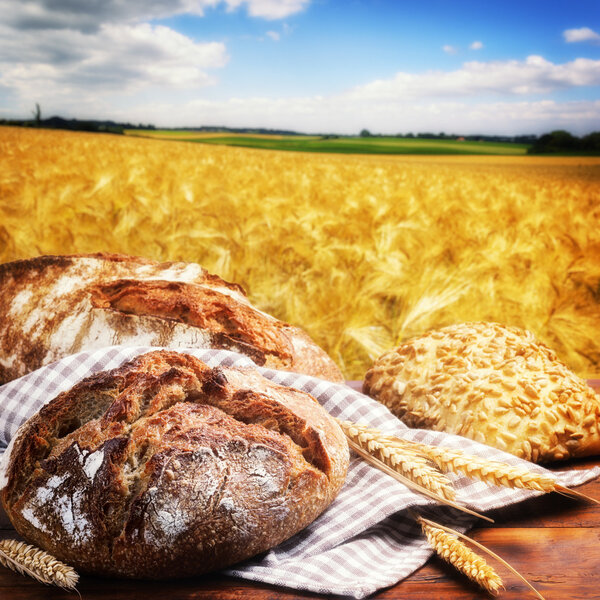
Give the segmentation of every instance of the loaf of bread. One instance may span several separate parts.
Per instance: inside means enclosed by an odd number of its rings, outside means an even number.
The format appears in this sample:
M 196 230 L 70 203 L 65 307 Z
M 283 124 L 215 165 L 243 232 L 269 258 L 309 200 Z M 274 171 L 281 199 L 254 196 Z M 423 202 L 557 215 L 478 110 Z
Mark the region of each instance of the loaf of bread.
M 12 448 L 0 498 L 18 534 L 84 573 L 135 578 L 169 578 L 200 574 L 230 565 L 273 547 L 308 525 L 330 504 L 342 486 L 348 466 L 349 454 L 346 438 L 335 421 L 310 394 L 270 383 L 254 369 L 210 367 L 190 355 L 166 350 L 147 353 L 114 370 L 95 374 L 55 398 L 20 428 Z
M 344 381 L 341 372 L 329 356 L 300 329 L 282 322 L 253 307 L 240 286 L 226 282 L 194 263 L 160 263 L 145 259 L 120 255 L 91 255 L 45 256 L 0 265 L 0 385 L 73 353 L 117 344 L 179 348 L 225 348 L 248 355 L 260 366 L 303 373 L 337 382 Z
M 365 376 L 363 391 L 387 406 L 410 427 L 427 428 L 462 435 L 535 462 L 545 462 L 600 453 L 600 399 L 586 383 L 568 369 L 547 346 L 537 341 L 530 332 L 493 323 L 465 323 L 440 329 L 415 338 L 380 357 Z

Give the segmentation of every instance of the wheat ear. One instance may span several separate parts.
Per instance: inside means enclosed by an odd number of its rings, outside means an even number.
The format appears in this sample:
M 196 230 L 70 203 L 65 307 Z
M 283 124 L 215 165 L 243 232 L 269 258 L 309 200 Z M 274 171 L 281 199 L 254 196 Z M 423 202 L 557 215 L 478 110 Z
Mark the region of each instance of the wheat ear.
M 461 451 L 444 447 L 431 446 L 424 444 L 395 439 L 391 444 L 400 447 L 411 447 L 419 450 L 436 464 L 442 470 L 446 472 L 462 473 L 473 479 L 478 479 L 497 486 L 526 489 L 545 493 L 556 492 L 566 496 L 600 504 L 598 500 L 582 493 L 562 486 L 549 475 L 532 472 L 525 467 L 508 465 L 499 461 L 491 461 L 475 455 L 467 454 Z
M 349 447 L 368 463 L 395 479 L 410 489 L 429 498 L 434 500 L 440 504 L 450 506 L 458 510 L 489 522 L 494 523 L 493 519 L 472 510 L 452 500 L 446 498 L 437 493 L 430 490 L 406 477 L 401 473 L 370 452 L 351 436 L 349 428 L 346 434 Z M 352 423 L 346 422 L 338 420 L 343 430 L 344 424 L 355 425 Z
M 379 443 L 391 449 L 402 449 L 422 455 L 435 463 L 440 470 L 447 472 L 462 473 L 471 478 L 478 479 L 494 485 L 532 490 L 547 493 L 553 492 L 594 503 L 600 504 L 598 500 L 575 490 L 567 488 L 557 483 L 551 476 L 530 471 L 524 467 L 508 465 L 499 461 L 492 461 L 454 449 L 429 445 L 402 439 L 382 433 L 374 429 L 367 429 L 364 425 L 354 424 L 360 431 L 369 431 L 371 435 L 375 437 Z
M 460 451 L 444 447 L 435 447 L 422 444 L 418 444 L 421 451 L 437 464 L 439 468 L 445 471 L 460 472 L 471 478 L 477 479 L 500 486 L 533 490 L 548 493 L 556 490 L 556 481 L 548 475 L 532 472 L 523 467 L 507 465 L 498 461 L 491 461 L 477 456 L 464 454 Z
M 49 554 L 35 547 L 19 541 L 10 539 L 0 541 L 0 564 L 23 575 L 29 576 L 42 583 L 57 586 L 69 590 L 75 590 L 79 577 L 74 569 L 59 561 Z
M 468 455 L 460 451 L 452 449 L 419 444 L 423 453 L 436 463 L 438 467 L 444 471 L 461 472 L 471 478 L 476 478 L 494 485 L 538 491 L 546 493 L 555 492 L 568 496 L 595 503 L 600 504 L 598 500 L 582 493 L 565 487 L 557 483 L 551 476 L 532 472 L 524 467 L 507 465 L 498 461 L 490 461 L 474 455 Z
M 392 468 L 419 485 L 449 500 L 456 500 L 456 493 L 449 479 L 440 471 L 432 465 L 430 460 L 421 452 L 409 448 L 390 446 L 379 430 L 369 428 L 364 425 L 345 421 L 338 421 L 346 435 L 365 449 L 371 454 L 377 457 Z
M 421 526 L 429 544 L 442 559 L 451 564 L 459 571 L 478 584 L 493 595 L 497 595 L 499 589 L 503 588 L 502 580 L 493 568 L 481 557 L 463 543 L 454 535 L 446 531 L 432 522 L 418 516 L 417 520 Z
M 422 528 L 431 546 L 439 555 L 491 593 L 496 595 L 499 588 L 503 587 L 501 580 L 492 567 L 457 538 L 461 538 L 480 549 L 498 561 L 526 584 L 536 595 L 540 600 L 544 600 L 543 596 L 529 583 L 527 579 L 502 558 L 478 542 L 460 532 L 420 516 L 414 516 Z

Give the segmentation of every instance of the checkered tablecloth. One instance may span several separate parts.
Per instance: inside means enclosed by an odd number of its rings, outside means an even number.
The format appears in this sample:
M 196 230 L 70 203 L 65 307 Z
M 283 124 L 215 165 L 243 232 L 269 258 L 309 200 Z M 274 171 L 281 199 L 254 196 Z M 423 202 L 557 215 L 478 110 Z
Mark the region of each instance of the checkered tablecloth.
M 225 574 L 301 590 L 362 598 L 404 579 L 428 560 L 431 551 L 407 509 L 414 507 L 426 508 L 430 518 L 462 530 L 469 529 L 477 520 L 451 509 L 438 506 L 358 458 L 353 456 L 345 485 L 332 505 L 311 525 L 270 551 L 226 570 Z M 0 452 L 4 452 L 0 465 L 0 487 L 2 479 L 2 468 L 10 451 L 5 451 L 20 425 L 47 402 L 85 377 L 97 371 L 114 368 L 137 355 L 156 348 L 112 347 L 73 355 L 0 387 Z M 430 431 L 408 429 L 381 404 L 346 386 L 303 375 L 258 368 L 263 375 L 274 382 L 309 392 L 335 417 L 367 424 L 403 438 L 431 444 L 448 446 L 512 465 L 526 464 L 531 471 L 548 472 L 544 469 L 497 450 L 461 437 Z M 457 476 L 451 476 L 458 493 L 458 501 L 480 513 L 521 501 L 532 496 L 533 492 L 496 487 Z M 256 366 L 246 357 L 226 351 L 190 349 L 186 351 L 212 366 Z M 600 467 L 583 471 L 552 473 L 565 487 L 578 485 L 600 475 Z

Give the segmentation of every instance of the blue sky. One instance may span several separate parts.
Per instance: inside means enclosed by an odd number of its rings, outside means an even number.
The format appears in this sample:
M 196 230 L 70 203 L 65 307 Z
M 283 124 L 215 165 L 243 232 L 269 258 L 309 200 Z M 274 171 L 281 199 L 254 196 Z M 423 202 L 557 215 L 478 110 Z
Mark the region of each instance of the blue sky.
M 600 128 L 600 5 L 599 1 L 436 1 L 406 2 L 399 0 L 85 0 L 0 0 L 0 100 L 0 117 L 28 117 L 38 101 L 45 116 L 58 114 L 70 117 L 112 119 L 172 127 L 210 125 L 277 128 L 309 132 L 358 133 L 363 127 L 379 133 L 433 132 L 506 134 L 541 133 L 561 127 L 580 135 Z

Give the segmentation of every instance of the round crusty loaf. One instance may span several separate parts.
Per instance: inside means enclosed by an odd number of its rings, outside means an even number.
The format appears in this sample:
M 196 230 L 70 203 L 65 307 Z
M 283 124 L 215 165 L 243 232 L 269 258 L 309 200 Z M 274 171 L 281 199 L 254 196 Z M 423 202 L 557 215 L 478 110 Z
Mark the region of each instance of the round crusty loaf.
M 309 524 L 329 505 L 343 484 L 350 458 L 346 439 L 334 419 L 309 394 L 270 383 L 253 369 L 211 368 L 194 357 L 172 351 L 149 352 L 116 369 L 87 378 L 46 405 L 19 430 L 11 454 L 1 501 L 15 528 L 23 537 L 79 570 L 96 574 L 140 578 L 168 578 L 198 574 L 230 565 L 275 546 Z
M 364 391 L 387 406 L 409 426 L 434 429 L 468 437 L 536 462 L 544 462 L 600 453 L 600 399 L 585 382 L 570 371 L 547 346 L 537 341 L 530 332 L 493 323 L 466 323 L 451 326 L 417 337 L 380 357 L 365 376 Z
M 194 263 L 174 262 L 163 263 L 122 255 L 96 254 L 92 255 L 44 256 L 0 265 L 0 385 L 63 357 L 80 351 L 120 344 L 126 345 L 230 349 L 250 356 L 258 365 L 308 374 L 337 382 L 343 381 L 343 376 L 331 358 L 300 329 L 275 319 L 252 306 L 240 285 L 228 283 Z

